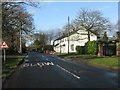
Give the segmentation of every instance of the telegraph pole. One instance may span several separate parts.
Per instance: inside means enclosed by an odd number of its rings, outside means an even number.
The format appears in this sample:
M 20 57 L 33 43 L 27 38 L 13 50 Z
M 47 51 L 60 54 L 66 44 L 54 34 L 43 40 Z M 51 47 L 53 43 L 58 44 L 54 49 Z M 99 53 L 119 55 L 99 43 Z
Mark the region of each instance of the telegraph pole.
M 60 41 L 60 54 L 61 52 L 61 39 Z M 61 32 L 60 31 L 59 36 L 61 36 Z
M 60 55 L 61 53 L 61 39 L 60 41 Z
M 19 32 L 20 36 L 20 44 L 19 49 L 19 53 L 22 54 L 22 35 L 21 26 L 22 26 L 20 21 L 19 31 L 20 30 Z
M 69 28 L 70 29 L 69 25 L 70 27 L 69 19 L 69 15 L 68 17 L 68 55 L 69 53 L 69 40 L 70 42 L 69 38 L 70 40 L 69 35 L 69 30 L 70 32 Z

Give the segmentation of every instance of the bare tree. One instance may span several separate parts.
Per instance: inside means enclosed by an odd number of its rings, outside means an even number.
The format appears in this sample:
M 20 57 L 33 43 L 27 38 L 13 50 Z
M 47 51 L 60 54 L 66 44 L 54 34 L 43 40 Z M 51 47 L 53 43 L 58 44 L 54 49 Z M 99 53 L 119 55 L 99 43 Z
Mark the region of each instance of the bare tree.
M 115 31 L 120 31 L 120 20 L 118 20 L 116 24 L 114 26 Z
M 68 23 L 66 23 L 62 28 L 62 35 L 68 34 Z M 69 32 L 71 32 L 75 30 L 75 28 L 72 22 L 71 24 L 70 22 L 69 27 Z
M 51 44 L 53 39 L 54 39 L 55 35 L 55 31 L 54 30 L 50 30 L 45 34 L 47 34 L 48 40 L 48 44 Z
M 76 20 L 75 19 L 74 28 L 75 32 L 76 31 L 82 28 L 83 29 L 84 28 L 88 33 L 88 41 L 90 41 L 90 33 L 93 32 L 97 34 L 100 34 L 101 32 L 107 30 L 105 31 L 110 30 L 111 30 L 112 26 L 111 28 L 111 23 L 110 22 L 107 18 L 103 17 L 102 13 L 99 11 L 93 11 L 85 9 L 81 9 L 79 14 Z
M 54 35 L 53 40 L 54 40 L 60 37 L 61 35 L 62 37 L 62 29 L 58 28 L 54 28 L 53 30 L 54 34 L 53 37 Z
M 6 2 L 2 3 L 2 32 L 3 40 L 5 40 L 8 44 L 9 42 L 10 48 L 10 49 L 15 51 L 16 53 L 16 50 L 19 51 L 17 50 L 20 43 L 20 40 L 21 40 L 21 44 L 23 40 L 24 42 L 25 38 L 23 36 L 29 35 L 33 30 L 34 29 L 33 20 L 32 16 L 27 12 L 25 8 L 20 5 L 20 4 L 12 2 Z M 22 38 L 19 40 L 20 36 Z
M 29 2 L 20 2 L 18 3 L 24 6 L 26 5 L 29 6 L 37 8 L 41 8 L 42 6 L 41 2 L 33 2 L 27 1 Z

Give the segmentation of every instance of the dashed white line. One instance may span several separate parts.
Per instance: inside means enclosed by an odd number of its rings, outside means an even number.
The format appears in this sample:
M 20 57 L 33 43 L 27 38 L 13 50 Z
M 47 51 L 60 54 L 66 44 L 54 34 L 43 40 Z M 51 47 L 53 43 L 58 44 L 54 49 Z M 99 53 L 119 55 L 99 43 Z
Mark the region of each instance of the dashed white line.
M 58 67 L 70 74 L 78 79 L 80 79 L 80 77 L 74 74 L 69 71 L 58 65 L 55 65 Z

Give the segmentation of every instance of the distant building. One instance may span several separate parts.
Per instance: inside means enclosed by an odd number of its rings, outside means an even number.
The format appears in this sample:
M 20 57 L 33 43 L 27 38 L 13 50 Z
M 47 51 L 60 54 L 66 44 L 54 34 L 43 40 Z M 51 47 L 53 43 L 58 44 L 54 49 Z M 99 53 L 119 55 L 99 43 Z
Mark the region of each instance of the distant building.
M 79 30 L 75 32 L 75 31 L 70 32 L 69 41 L 69 52 L 72 53 L 76 52 L 76 46 L 84 46 L 85 44 L 88 40 L 88 32 L 84 30 Z M 68 35 L 66 35 L 68 34 L 64 35 L 60 37 L 55 40 L 54 41 L 54 51 L 64 53 L 68 53 Z M 90 41 L 96 40 L 95 41 L 98 39 L 98 36 L 94 33 L 91 31 L 90 34 Z

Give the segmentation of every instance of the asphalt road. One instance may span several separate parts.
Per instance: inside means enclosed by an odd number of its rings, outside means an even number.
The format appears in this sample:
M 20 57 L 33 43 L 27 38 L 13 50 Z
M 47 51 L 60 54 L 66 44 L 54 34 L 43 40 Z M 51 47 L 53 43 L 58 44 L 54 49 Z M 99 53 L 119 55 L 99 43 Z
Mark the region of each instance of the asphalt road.
M 26 56 L 25 62 L 19 66 L 15 73 L 11 76 L 3 86 L 3 88 L 118 88 L 118 73 L 96 68 L 82 64 L 71 61 L 66 61 L 56 56 L 49 55 L 37 53 L 38 52 L 30 52 L 29 51 L 28 56 Z

